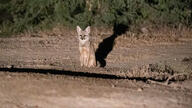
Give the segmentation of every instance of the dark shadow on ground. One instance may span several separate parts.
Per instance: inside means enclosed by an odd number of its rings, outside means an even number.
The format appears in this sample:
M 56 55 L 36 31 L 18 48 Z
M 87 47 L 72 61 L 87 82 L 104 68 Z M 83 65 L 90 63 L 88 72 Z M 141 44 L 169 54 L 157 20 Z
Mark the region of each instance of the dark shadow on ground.
M 64 70 L 48 69 L 41 69 L 25 68 L 0 68 L 0 71 L 16 72 L 30 73 L 34 73 L 47 74 L 62 75 L 76 76 L 79 77 L 91 77 L 96 78 L 111 79 L 125 79 L 125 77 L 120 77 L 115 75 L 105 74 L 94 73 L 82 72 L 68 71 Z
M 131 77 L 131 78 L 119 76 L 107 74 L 97 73 L 82 72 L 68 71 L 64 70 L 48 69 L 41 69 L 25 68 L 0 68 L 0 73 L 1 71 L 4 72 L 13 72 L 28 73 L 30 74 L 31 73 L 49 74 L 56 75 L 64 75 L 78 77 L 83 77 L 94 78 L 109 79 L 113 79 L 117 80 L 122 79 L 134 80 L 146 82 L 148 80 L 145 78 L 135 77 Z
M 106 60 L 105 60 L 110 52 L 111 52 L 114 46 L 114 42 L 116 38 L 120 35 L 124 33 L 128 30 L 128 26 L 127 25 L 119 24 L 115 24 L 113 30 L 113 34 L 109 37 L 103 40 L 99 45 L 98 49 L 97 49 L 95 54 L 96 56 L 96 60 L 100 63 L 100 67 L 105 67 L 106 65 Z

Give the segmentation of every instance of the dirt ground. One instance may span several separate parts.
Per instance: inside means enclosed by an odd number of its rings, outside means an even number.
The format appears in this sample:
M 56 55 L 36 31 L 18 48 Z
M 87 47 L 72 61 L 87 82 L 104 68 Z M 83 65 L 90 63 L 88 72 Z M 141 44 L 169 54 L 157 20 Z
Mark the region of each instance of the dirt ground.
M 0 108 L 192 108 L 192 102 L 192 38 L 180 38 L 176 41 L 172 42 L 158 42 L 139 40 L 131 40 L 130 38 L 118 37 L 115 40 L 115 45 L 112 50 L 107 55 L 105 68 L 98 67 L 94 68 L 84 68 L 80 67 L 79 59 L 78 42 L 74 35 L 65 34 L 68 36 L 63 35 L 59 36 L 41 36 L 37 35 L 31 36 L 23 36 L 7 38 L 0 38 Z M 103 39 L 107 38 L 110 35 L 94 37 L 93 38 L 96 47 L 101 43 Z M 170 78 L 168 85 L 164 83 Z

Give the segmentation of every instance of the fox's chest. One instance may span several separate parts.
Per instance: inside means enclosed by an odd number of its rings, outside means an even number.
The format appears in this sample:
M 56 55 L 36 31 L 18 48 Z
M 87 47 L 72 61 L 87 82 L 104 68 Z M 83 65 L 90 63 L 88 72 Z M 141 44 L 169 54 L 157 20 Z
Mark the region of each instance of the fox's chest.
M 81 53 L 88 53 L 89 52 L 89 48 L 85 47 L 80 47 L 79 49 Z

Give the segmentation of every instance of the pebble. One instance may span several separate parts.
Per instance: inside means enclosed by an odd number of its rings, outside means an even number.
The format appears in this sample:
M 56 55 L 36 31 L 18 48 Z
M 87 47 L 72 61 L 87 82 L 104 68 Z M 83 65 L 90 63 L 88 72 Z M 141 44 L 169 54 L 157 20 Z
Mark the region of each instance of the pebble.
M 143 92 L 143 88 L 138 88 L 137 91 L 141 92 L 142 90 Z

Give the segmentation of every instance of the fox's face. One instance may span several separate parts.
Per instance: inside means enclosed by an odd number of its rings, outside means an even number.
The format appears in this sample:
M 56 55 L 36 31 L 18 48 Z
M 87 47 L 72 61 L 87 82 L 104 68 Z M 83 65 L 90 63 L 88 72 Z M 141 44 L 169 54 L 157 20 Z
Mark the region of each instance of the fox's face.
M 90 31 L 90 26 L 89 26 L 83 31 L 78 25 L 77 27 L 77 31 L 79 40 L 82 41 L 88 41 L 90 36 L 89 37 Z

